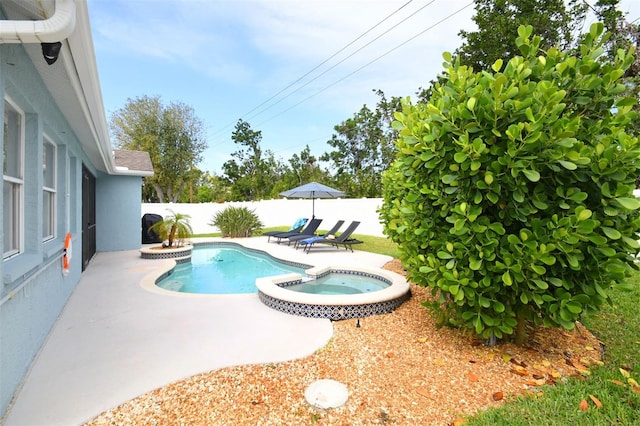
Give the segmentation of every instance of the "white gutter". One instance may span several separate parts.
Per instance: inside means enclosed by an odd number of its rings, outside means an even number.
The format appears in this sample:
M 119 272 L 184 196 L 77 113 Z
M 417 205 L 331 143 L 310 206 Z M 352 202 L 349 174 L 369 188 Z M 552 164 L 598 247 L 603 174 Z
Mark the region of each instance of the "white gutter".
M 114 171 L 112 174 L 141 177 L 146 177 L 153 176 L 155 172 L 151 171 L 146 171 L 132 170 L 126 167 L 118 166 L 116 166 Z
M 64 69 L 82 115 L 87 125 L 87 132 L 81 131 L 79 136 L 83 141 L 94 140 L 96 145 L 99 159 L 89 156 L 96 164 L 100 161 L 108 174 L 140 176 L 152 176 L 153 172 L 129 170 L 123 170 L 117 167 L 111 153 L 112 149 L 103 105 L 89 23 L 86 0 L 55 0 L 55 10 L 50 18 L 36 21 L 16 20 L 0 20 L 0 43 L 24 43 L 29 44 L 62 42 L 59 63 Z M 40 4 L 42 0 L 33 0 Z
M 112 174 L 116 167 L 114 158 L 109 154 L 112 150 L 104 118 L 105 117 L 101 102 L 101 96 L 99 102 L 94 99 L 100 94 L 97 78 L 97 73 L 93 73 L 88 70 L 90 62 L 81 60 L 76 62 L 70 49 L 67 53 L 67 44 L 63 44 L 61 55 L 60 54 L 62 63 L 67 70 L 69 81 L 82 112 L 85 121 L 88 125 L 91 137 L 98 147 L 99 154 L 108 174 Z M 87 46 L 83 46 L 83 52 L 88 52 Z M 85 42 L 86 38 L 80 37 L 80 42 Z M 90 51 L 89 57 L 93 58 L 93 51 Z
M 97 145 L 100 157 L 107 170 L 107 174 L 126 174 L 116 170 L 116 165 L 112 153 L 112 147 L 109 136 L 103 102 L 95 60 L 95 54 L 92 41 L 88 18 L 79 20 L 75 35 L 68 39 L 70 53 L 62 55 L 62 60 L 68 71 L 69 78 L 78 99 L 87 123 L 89 124 L 93 139 Z M 78 4 L 80 16 L 89 16 L 86 7 L 86 1 Z M 82 56 L 75 60 L 73 52 L 82 52 Z
M 124 170 L 116 166 L 113 154 L 113 148 L 110 140 L 97 68 L 95 61 L 95 55 L 88 18 L 79 20 L 76 26 L 74 34 L 67 39 L 68 47 L 63 43 L 61 59 L 69 75 L 69 79 L 83 112 L 86 121 L 89 125 L 92 137 L 96 142 L 100 157 L 106 168 L 107 173 L 113 175 L 152 176 L 154 171 Z M 79 1 L 77 5 L 79 17 L 88 16 L 86 1 Z M 78 58 L 74 58 L 73 52 L 81 52 L 76 54 Z M 66 52 L 67 47 L 70 52 Z
M 74 0 L 55 0 L 55 12 L 49 19 L 32 21 L 26 20 L 0 20 L 0 43 L 50 43 L 62 41 L 68 37 L 74 30 L 76 21 L 76 12 Z

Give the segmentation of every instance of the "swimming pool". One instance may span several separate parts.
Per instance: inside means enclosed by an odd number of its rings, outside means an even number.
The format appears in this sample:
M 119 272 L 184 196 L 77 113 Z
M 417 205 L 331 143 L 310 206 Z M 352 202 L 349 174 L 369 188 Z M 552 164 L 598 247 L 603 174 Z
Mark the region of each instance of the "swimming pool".
M 241 247 L 229 245 L 205 245 L 201 246 L 194 246 L 191 257 L 191 262 L 179 264 L 165 277 L 155 283 L 161 289 L 184 293 L 209 294 L 245 294 L 258 292 L 255 284 L 256 278 L 291 273 L 303 273 L 310 265 L 283 263 L 263 253 L 255 252 Z
M 296 272 L 267 272 L 268 276 L 262 276 L 257 278 L 247 277 L 247 272 L 254 267 L 247 265 L 230 267 L 226 273 L 221 273 L 214 279 L 206 273 L 200 281 L 209 282 L 208 293 L 180 291 L 185 284 L 179 280 L 181 269 L 201 272 L 190 263 L 178 264 L 171 260 L 155 260 L 161 262 L 159 275 L 151 274 L 141 283 L 142 287 L 152 292 L 182 297 L 229 297 L 236 296 L 255 297 L 255 292 L 263 304 L 273 309 L 290 314 L 316 318 L 324 318 L 335 320 L 363 317 L 392 312 L 411 296 L 409 285 L 403 276 L 383 269 L 352 266 L 314 266 L 276 258 L 267 252 L 271 247 L 266 245 L 264 250 L 234 242 L 208 242 L 194 244 L 192 260 L 196 264 L 207 264 L 221 266 L 227 262 L 227 267 L 231 266 L 234 262 L 215 251 L 206 251 L 201 249 L 234 249 L 246 258 L 261 264 L 266 259 L 269 263 L 274 262 L 276 267 L 286 269 L 295 268 Z M 307 293 L 290 290 L 289 287 L 310 279 L 326 279 L 331 288 L 346 282 L 362 281 L 369 283 L 357 293 L 351 289 L 328 293 L 318 292 Z M 242 285 L 246 287 L 246 293 L 238 293 L 238 289 L 223 281 L 242 277 Z M 164 281 L 167 288 L 162 288 L 157 284 Z M 379 290 L 374 290 L 370 285 L 379 286 Z

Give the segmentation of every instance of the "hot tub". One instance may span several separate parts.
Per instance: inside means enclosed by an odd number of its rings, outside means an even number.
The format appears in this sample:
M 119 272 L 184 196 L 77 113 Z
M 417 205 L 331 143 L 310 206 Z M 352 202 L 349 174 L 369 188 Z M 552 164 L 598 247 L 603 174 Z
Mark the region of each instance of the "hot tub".
M 337 267 L 312 268 L 305 271 L 308 277 L 315 278 L 328 276 L 355 275 L 372 281 L 372 286 L 379 289 L 350 294 L 346 292 L 339 294 L 322 294 L 322 292 L 302 292 L 290 290 L 286 287 L 305 283 L 312 286 L 312 282 L 307 282 L 302 275 L 294 273 L 256 279 L 259 299 L 266 305 L 281 312 L 308 317 L 338 320 L 363 317 L 392 312 L 410 297 L 410 288 L 404 277 L 398 274 L 380 269 Z

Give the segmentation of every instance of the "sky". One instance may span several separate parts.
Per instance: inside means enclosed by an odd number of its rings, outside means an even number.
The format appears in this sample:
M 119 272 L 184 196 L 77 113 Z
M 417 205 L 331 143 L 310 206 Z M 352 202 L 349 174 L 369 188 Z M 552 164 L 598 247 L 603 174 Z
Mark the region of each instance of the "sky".
M 223 165 L 238 148 L 230 137 L 239 118 L 262 134 L 261 147 L 274 153 L 276 158 L 285 161 L 308 146 L 315 157 L 332 150 L 328 144 L 335 126 L 352 117 L 365 105 L 373 110 L 379 98 L 373 90 L 382 90 L 386 96 L 414 97 L 421 88 L 426 88 L 442 70 L 442 52 L 453 52 L 461 43 L 459 30 L 473 31 L 473 2 L 469 0 L 87 0 L 99 76 L 107 119 L 131 99 L 147 96 L 160 96 L 163 103 L 179 102 L 191 106 L 204 125 L 208 148 L 199 169 L 221 175 Z M 640 16 L 640 0 L 624 0 L 619 4 L 631 22 Z

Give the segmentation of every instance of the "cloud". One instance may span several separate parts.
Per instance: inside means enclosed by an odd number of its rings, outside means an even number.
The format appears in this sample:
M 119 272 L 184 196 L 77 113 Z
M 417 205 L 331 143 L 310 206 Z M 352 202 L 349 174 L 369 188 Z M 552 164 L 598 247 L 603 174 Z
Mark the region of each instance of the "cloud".
M 290 88 L 279 94 L 281 90 L 323 62 L 404 4 L 406 0 L 384 1 L 359 0 L 339 1 L 313 0 L 88 0 L 97 53 L 108 62 L 103 69 L 114 68 L 115 59 L 122 63 L 119 79 L 113 78 L 118 93 L 147 91 L 198 105 L 198 112 L 210 126 L 210 144 L 216 146 L 208 151 L 208 163 L 221 164 L 234 147 L 229 138 L 232 128 L 225 127 L 273 96 L 278 95 L 253 112 L 249 121 L 256 130 L 265 130 L 264 147 L 285 154 L 297 152 L 307 144 L 319 146 L 330 137 L 334 126 L 357 112 L 365 103 L 372 107 L 378 100 L 372 89 L 381 89 L 389 96 L 411 96 L 419 87 L 427 84 L 439 72 L 443 45 L 455 48 L 459 23 L 467 21 L 469 15 L 427 31 L 412 41 L 406 42 L 470 0 L 437 1 L 417 12 L 424 2 L 409 5 Z M 122 101 L 114 89 L 106 89 L 106 101 L 112 100 L 112 109 Z M 405 42 L 403 46 L 385 56 L 385 53 Z
M 243 50 L 242 39 L 235 36 L 237 28 L 230 24 L 226 17 L 235 15 L 229 11 L 232 2 L 184 1 L 167 0 L 151 1 L 108 1 L 90 0 L 90 7 L 94 37 L 103 49 L 125 56 L 145 57 L 152 60 L 187 66 L 212 78 L 219 78 L 231 81 L 242 81 L 253 74 L 238 58 L 237 52 Z M 221 7 L 211 7 L 217 4 Z
M 441 70 L 442 50 L 453 50 L 460 44 L 457 34 L 461 28 L 468 29 L 473 8 L 469 7 L 447 22 L 439 24 L 446 16 L 469 4 L 469 1 L 449 1 L 430 4 L 422 10 L 418 10 L 424 3 L 404 9 L 360 39 L 285 92 L 282 97 L 296 89 L 297 94 L 286 101 L 287 106 L 306 99 L 319 97 L 321 103 L 330 100 L 335 108 L 344 103 L 346 108 L 352 108 L 355 99 L 378 88 L 396 95 L 410 95 L 433 80 Z M 307 1 L 287 2 L 260 1 L 245 19 L 256 49 L 266 57 L 274 58 L 275 66 L 262 77 L 268 86 L 282 88 L 318 65 L 388 16 L 406 2 L 378 2 L 364 1 L 330 2 Z
M 234 83 L 252 82 L 273 88 L 272 82 L 278 82 L 283 87 L 320 63 L 400 7 L 405 1 L 367 1 L 361 0 L 338 2 L 296 0 L 214 1 L 197 0 L 167 1 L 119 1 L 105 2 L 91 0 L 91 8 L 95 8 L 94 31 L 123 52 L 186 65 L 212 78 L 222 78 Z M 407 7 L 314 73 L 316 75 L 339 61 L 345 60 L 303 92 L 303 97 L 334 82 L 419 33 L 468 1 L 450 0 L 446 2 L 434 2 L 418 13 L 418 5 Z M 405 55 L 396 57 L 411 63 L 410 68 L 384 59 L 367 67 L 380 70 L 380 81 L 388 80 L 393 69 L 406 71 L 411 68 L 417 73 L 435 69 L 432 55 L 426 49 L 437 49 L 438 64 L 443 42 L 455 48 L 457 43 L 451 44 L 460 28 L 455 25 L 440 25 L 399 49 Z M 397 24 L 396 28 L 372 42 L 373 38 Z M 357 54 L 352 52 L 368 42 L 372 43 Z
M 359 111 L 363 104 L 373 107 L 379 99 L 372 91 L 379 88 L 388 96 L 413 96 L 420 87 L 426 87 L 442 70 L 442 51 L 454 51 L 460 44 L 458 34 L 461 29 L 473 30 L 472 16 L 475 12 L 472 0 L 428 0 L 409 2 L 405 0 L 87 0 L 100 74 L 106 108 L 112 110 L 119 108 L 126 97 L 138 94 L 159 94 L 168 100 L 179 100 L 196 107 L 198 115 L 206 122 L 210 147 L 206 162 L 218 169 L 235 147 L 229 138 L 234 125 L 240 117 L 249 121 L 254 130 L 264 130 L 264 148 L 284 156 L 300 151 L 308 142 L 315 156 L 324 152 L 323 142 L 330 138 L 333 127 Z M 640 1 L 622 0 L 620 4 L 630 20 L 640 18 Z M 367 31 L 400 8 L 398 12 L 365 35 Z M 450 15 L 467 5 L 466 9 L 445 20 Z

